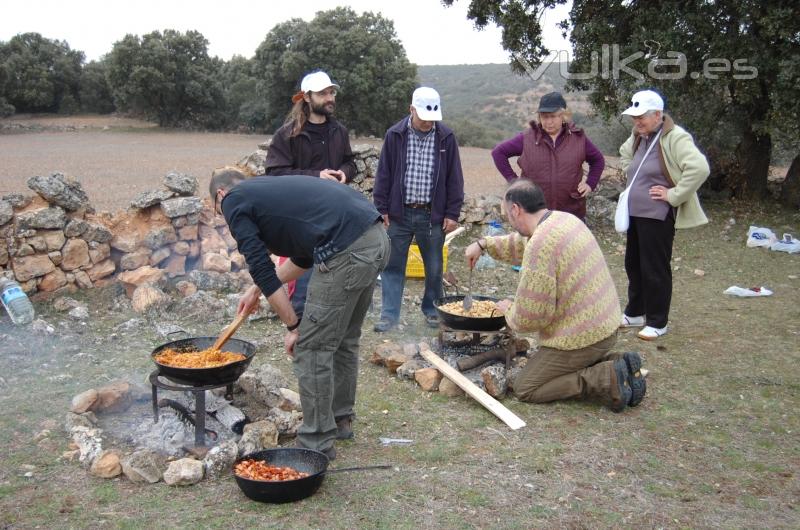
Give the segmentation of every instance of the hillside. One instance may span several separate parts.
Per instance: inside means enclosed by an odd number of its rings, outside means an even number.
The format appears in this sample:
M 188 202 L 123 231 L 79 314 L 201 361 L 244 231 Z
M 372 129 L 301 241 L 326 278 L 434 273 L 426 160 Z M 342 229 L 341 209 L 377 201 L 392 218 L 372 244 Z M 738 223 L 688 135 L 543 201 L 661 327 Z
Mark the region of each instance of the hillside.
M 490 148 L 499 141 L 511 137 L 525 128 L 529 120 L 533 120 L 540 96 L 553 91 L 561 91 L 565 96 L 576 123 L 585 129 L 592 140 L 604 153 L 613 155 L 629 132 L 627 127 L 615 122 L 607 123 L 593 114 L 585 92 L 565 92 L 565 80 L 559 72 L 559 64 L 555 63 L 550 65 L 540 79 L 534 80 L 530 76 L 514 74 L 508 65 L 503 64 L 426 66 L 418 66 L 418 75 L 421 84 L 436 88 L 442 97 L 445 121 L 454 128 L 461 144 Z

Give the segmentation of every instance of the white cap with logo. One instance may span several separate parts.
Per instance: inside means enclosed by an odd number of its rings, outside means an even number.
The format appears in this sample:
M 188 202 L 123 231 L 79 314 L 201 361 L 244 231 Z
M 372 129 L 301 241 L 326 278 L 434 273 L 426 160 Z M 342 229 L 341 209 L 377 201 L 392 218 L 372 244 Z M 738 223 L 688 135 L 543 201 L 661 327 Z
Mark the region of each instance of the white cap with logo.
M 327 73 L 322 71 L 318 71 L 307 75 L 303 78 L 300 89 L 304 93 L 311 91 L 312 92 L 319 92 L 331 87 L 333 87 L 338 90 L 340 88 L 338 84 L 333 83 Z
M 636 116 L 637 117 L 642 115 L 649 111 L 664 111 L 664 102 L 661 96 L 657 93 L 651 90 L 645 90 L 635 93 L 632 97 L 631 102 L 631 106 L 621 113 L 624 115 Z
M 419 118 L 424 121 L 441 121 L 442 117 L 440 97 L 437 91 L 429 87 L 419 87 L 413 93 L 411 106 L 414 107 Z

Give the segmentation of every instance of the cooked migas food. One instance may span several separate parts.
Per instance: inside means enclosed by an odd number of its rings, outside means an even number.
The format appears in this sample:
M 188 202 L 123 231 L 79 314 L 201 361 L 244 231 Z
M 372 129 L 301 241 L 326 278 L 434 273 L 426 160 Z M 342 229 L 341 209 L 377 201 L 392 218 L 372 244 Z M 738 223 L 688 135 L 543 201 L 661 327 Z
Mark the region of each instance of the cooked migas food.
M 247 357 L 241 353 L 225 352 L 209 348 L 205 350 L 192 352 L 181 352 L 170 349 L 163 350 L 154 356 L 155 361 L 163 365 L 179 368 L 209 368 L 222 366 L 239 361 L 243 360 Z
M 497 308 L 495 302 L 490 300 L 474 300 L 471 308 L 468 312 L 464 310 L 462 301 L 458 301 L 452 302 L 439 306 L 440 310 L 446 313 L 461 316 L 476 318 L 491 318 L 502 314 Z
M 308 473 L 298 471 L 290 467 L 274 466 L 270 465 L 263 461 L 252 459 L 245 459 L 235 465 L 234 471 L 238 476 L 252 480 L 265 481 L 279 481 L 296 480 L 302 478 L 309 477 Z

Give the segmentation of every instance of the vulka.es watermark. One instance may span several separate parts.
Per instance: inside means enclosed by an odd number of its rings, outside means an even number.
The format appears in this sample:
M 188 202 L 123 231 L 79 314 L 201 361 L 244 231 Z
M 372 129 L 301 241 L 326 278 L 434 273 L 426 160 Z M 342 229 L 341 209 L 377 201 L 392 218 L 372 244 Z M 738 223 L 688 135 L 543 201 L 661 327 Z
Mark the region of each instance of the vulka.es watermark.
M 709 58 L 704 61 L 700 71 L 688 72 L 688 63 L 686 55 L 680 52 L 672 51 L 665 52 L 665 57 L 658 57 L 660 44 L 653 41 L 645 41 L 648 52 L 638 51 L 625 57 L 620 57 L 620 46 L 616 44 L 602 44 L 600 52 L 592 51 L 590 55 L 590 70 L 586 72 L 569 72 L 569 53 L 564 50 L 554 51 L 535 69 L 525 58 L 517 54 L 513 55 L 533 80 L 539 80 L 553 62 L 559 62 L 559 72 L 562 78 L 570 80 L 587 80 L 595 78 L 610 79 L 620 79 L 623 74 L 638 80 L 644 80 L 646 76 L 659 80 L 671 80 L 689 78 L 717 79 L 730 73 L 734 79 L 747 80 L 757 78 L 759 69 L 747 64 L 747 59 L 739 58 L 732 61 L 726 58 Z M 646 62 L 646 74 L 636 69 L 635 63 L 643 58 Z

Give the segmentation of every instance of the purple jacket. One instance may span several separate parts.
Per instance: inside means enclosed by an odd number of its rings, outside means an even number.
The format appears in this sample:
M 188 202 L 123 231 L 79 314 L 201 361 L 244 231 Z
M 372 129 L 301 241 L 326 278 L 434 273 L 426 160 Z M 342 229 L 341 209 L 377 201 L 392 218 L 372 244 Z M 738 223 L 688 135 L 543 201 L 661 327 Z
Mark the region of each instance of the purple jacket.
M 434 160 L 431 214 L 431 224 L 443 223 L 445 217 L 458 222 L 464 198 L 463 178 L 458 145 L 453 131 L 440 122 L 436 123 L 434 150 L 437 155 Z M 405 176 L 408 134 L 408 115 L 388 130 L 385 136 L 374 184 L 373 199 L 377 210 L 383 215 L 388 213 L 391 220 L 402 221 L 404 212 L 404 180 Z

